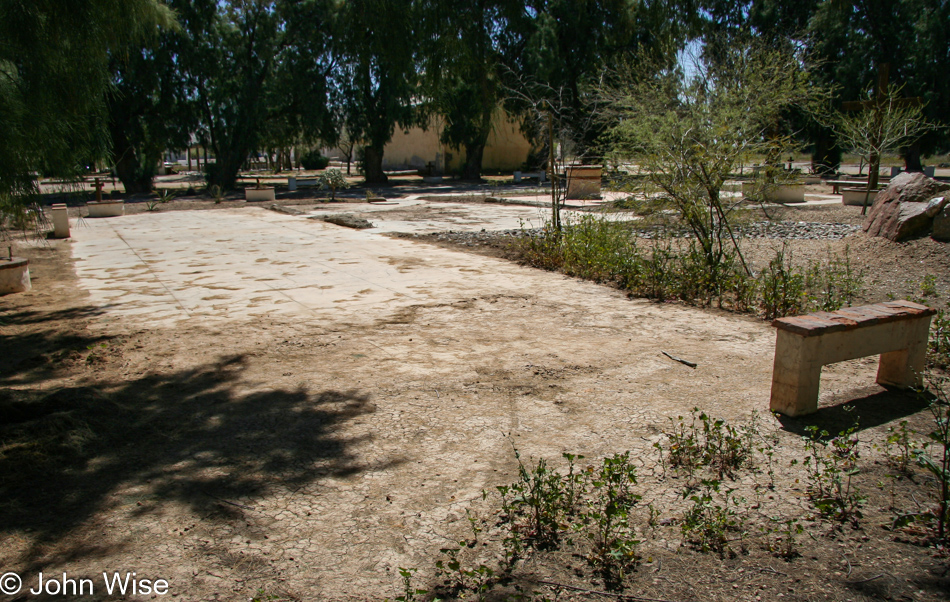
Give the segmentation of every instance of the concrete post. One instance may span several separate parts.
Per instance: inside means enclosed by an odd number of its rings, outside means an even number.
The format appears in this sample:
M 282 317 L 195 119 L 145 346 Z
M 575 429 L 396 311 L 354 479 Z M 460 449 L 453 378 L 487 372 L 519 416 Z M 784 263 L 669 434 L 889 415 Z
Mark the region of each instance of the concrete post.
M 68 210 L 66 205 L 61 203 L 52 205 L 52 218 L 54 229 L 54 238 L 60 239 L 70 237 L 70 228 L 68 218 Z

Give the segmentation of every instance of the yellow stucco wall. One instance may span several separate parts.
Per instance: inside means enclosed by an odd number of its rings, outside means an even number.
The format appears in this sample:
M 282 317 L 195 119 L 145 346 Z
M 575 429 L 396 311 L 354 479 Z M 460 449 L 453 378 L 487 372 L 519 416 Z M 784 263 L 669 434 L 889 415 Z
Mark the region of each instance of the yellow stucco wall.
M 397 128 L 391 140 L 384 150 L 384 169 L 422 168 L 431 162 L 441 169 L 448 171 L 459 169 L 464 161 L 465 155 L 464 150 L 448 147 L 439 141 L 442 124 L 441 118 L 434 117 L 429 127 L 425 131 L 420 127 L 414 127 L 406 131 Z M 519 124 L 511 118 L 500 108 L 496 113 L 495 122 L 484 152 L 482 165 L 483 169 L 518 170 L 526 160 L 531 147 L 530 143 L 521 133 Z

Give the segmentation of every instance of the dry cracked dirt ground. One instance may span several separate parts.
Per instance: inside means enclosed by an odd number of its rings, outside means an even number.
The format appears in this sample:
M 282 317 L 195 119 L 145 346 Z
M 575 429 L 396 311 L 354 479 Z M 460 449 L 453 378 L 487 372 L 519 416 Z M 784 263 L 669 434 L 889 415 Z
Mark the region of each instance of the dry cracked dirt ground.
M 89 262 L 100 240 L 83 230 L 72 240 L 21 246 L 31 260 L 34 291 L 0 298 L 3 428 L 0 458 L 0 568 L 20 574 L 32 586 L 38 573 L 93 578 L 97 589 L 88 599 L 109 599 L 98 575 L 107 570 L 169 581 L 171 597 L 182 600 L 378 600 L 404 594 L 398 567 L 416 567 L 415 586 L 432 590 L 439 550 L 473 534 L 469 515 L 492 521 L 498 501 L 481 495 L 517 478 L 516 448 L 527 462 L 542 458 L 561 468 L 563 451 L 598 459 L 628 449 L 643 477 L 643 495 L 660 513 L 625 593 L 674 600 L 940 599 L 946 597 L 946 558 L 881 531 L 888 503 L 875 499 L 862 527 L 837 529 L 814 519 L 790 459 L 803 456 L 800 442 L 804 421 L 777 421 L 767 413 L 774 335 L 768 324 L 756 318 L 633 299 L 607 287 L 418 241 L 396 240 L 258 209 L 212 211 L 223 230 L 259 224 L 269 245 L 313 243 L 303 255 L 273 268 L 303 291 L 316 287 L 333 254 L 360 248 L 361 258 L 331 274 L 347 292 L 339 300 L 303 296 L 281 305 L 290 288 L 265 282 L 270 298 L 256 295 L 262 275 L 220 283 L 229 267 L 278 261 L 262 245 L 227 244 L 164 213 L 117 217 L 110 227 L 143 265 L 117 265 L 113 284 Z M 818 525 L 799 543 L 804 553 L 791 563 L 775 558 L 754 541 L 744 553 L 722 559 L 682 546 L 680 481 L 662 476 L 654 446 L 674 418 L 695 407 L 739 424 L 757 410 L 763 435 L 777 437 L 777 486 L 765 492 L 773 510 Z M 925 429 L 927 416 L 919 400 L 874 386 L 875 357 L 826 367 L 822 375 L 823 424 L 847 427 L 846 403 L 858 406 L 869 451 L 900 418 Z M 515 572 L 525 590 L 540 599 L 601 599 L 598 595 L 539 583 L 546 580 L 599 591 L 605 587 L 583 560 L 566 554 L 560 566 L 525 558 Z M 195 267 L 175 262 L 198 244 L 214 250 L 223 270 L 201 295 L 181 296 L 176 291 L 204 285 L 176 277 Z M 369 274 L 389 283 L 384 295 L 365 302 L 376 282 L 353 291 L 339 282 Z M 161 252 L 147 235 L 157 220 L 166 220 Z M 663 351 L 699 364 L 693 369 L 665 357 Z M 167 293 L 189 311 L 168 311 Z M 235 298 L 246 306 L 240 312 L 227 305 Z M 484 558 L 496 559 L 499 551 L 486 547 Z

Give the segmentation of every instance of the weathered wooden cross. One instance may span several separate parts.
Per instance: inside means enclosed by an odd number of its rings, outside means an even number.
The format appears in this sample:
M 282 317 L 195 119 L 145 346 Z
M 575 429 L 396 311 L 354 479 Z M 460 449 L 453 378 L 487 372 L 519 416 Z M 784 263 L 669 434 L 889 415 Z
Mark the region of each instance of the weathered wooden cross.
M 923 100 L 919 97 L 914 97 L 892 100 L 889 96 L 889 79 L 890 63 L 880 63 L 878 70 L 878 76 L 873 100 L 861 101 L 845 101 L 842 106 L 844 110 L 852 111 L 857 110 L 872 110 L 874 119 L 874 125 L 871 132 L 868 183 L 867 188 L 868 193 L 876 191 L 878 186 L 880 163 L 881 159 L 879 149 L 883 132 L 883 114 L 889 106 L 903 107 L 920 105 Z M 865 213 L 867 206 L 867 196 L 861 213 Z

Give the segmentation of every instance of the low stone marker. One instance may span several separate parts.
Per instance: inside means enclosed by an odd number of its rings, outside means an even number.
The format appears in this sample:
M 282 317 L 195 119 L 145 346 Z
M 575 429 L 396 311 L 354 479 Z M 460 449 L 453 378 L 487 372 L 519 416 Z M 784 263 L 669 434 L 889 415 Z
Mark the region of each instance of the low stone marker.
M 70 230 L 68 218 L 68 210 L 66 204 L 62 203 L 52 204 L 51 212 L 54 229 L 53 234 L 54 238 L 70 238 Z
M 119 200 L 117 201 L 91 201 L 87 203 L 88 214 L 89 218 L 106 217 L 124 216 L 124 201 Z
M 778 319 L 771 323 L 777 330 L 771 394 L 770 410 L 793 417 L 817 412 L 820 374 L 823 365 L 880 354 L 880 361 L 876 381 L 880 384 L 905 388 L 920 385 L 925 361 L 931 317 L 936 310 L 908 301 L 895 301 Z
M 862 206 L 866 205 L 870 207 L 874 201 L 877 192 L 869 191 L 865 188 L 842 188 L 840 192 L 842 197 L 842 204 L 849 206 Z
M 19 257 L 14 257 L 12 255 L 8 258 L 0 258 L 0 294 L 5 294 L 23 292 L 31 290 L 31 282 L 29 270 L 29 263 L 28 259 Z
M 245 188 L 246 202 L 256 202 L 275 201 L 276 199 L 274 187 L 259 186 Z
M 567 176 L 567 186 L 566 199 L 578 200 L 599 199 L 601 195 L 602 166 L 598 165 L 577 165 L 568 167 Z
M 755 182 L 744 182 L 741 186 L 742 196 L 748 199 L 763 200 L 768 202 L 785 203 L 801 203 L 805 202 L 805 183 L 791 183 L 775 186 L 761 199 L 757 198 L 756 195 L 764 192 L 760 186 L 757 187 Z

